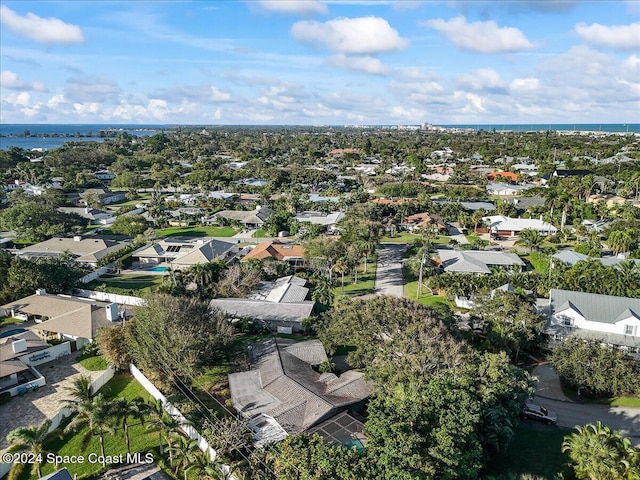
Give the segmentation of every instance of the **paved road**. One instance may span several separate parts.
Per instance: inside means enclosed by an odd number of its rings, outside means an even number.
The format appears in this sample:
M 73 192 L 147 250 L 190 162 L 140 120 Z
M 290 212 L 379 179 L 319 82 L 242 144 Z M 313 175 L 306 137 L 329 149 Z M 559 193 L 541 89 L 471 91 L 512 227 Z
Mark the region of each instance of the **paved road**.
M 580 404 L 549 399 L 536 396 L 534 402 L 556 413 L 558 417 L 558 426 L 569 428 L 590 423 L 594 423 L 598 420 L 609 427 L 615 430 L 619 430 L 625 435 L 631 438 L 632 442 L 637 445 L 640 445 L 640 408 L 618 407 L 613 407 L 605 405 L 584 404 Z
M 382 243 L 378 251 L 377 269 L 374 290 L 378 295 L 388 295 L 400 297 L 404 297 L 404 282 L 402 272 L 402 255 L 406 249 L 406 244 Z
M 460 245 L 469 244 L 469 242 L 465 235 L 462 234 L 460 230 L 460 226 L 458 222 L 448 223 L 447 228 L 448 232 L 452 239 L 455 239 Z
M 640 445 L 640 408 L 624 407 L 613 407 L 605 405 L 585 404 L 576 403 L 566 398 L 562 392 L 557 374 L 549 364 L 538 366 L 533 370 L 533 375 L 538 378 L 539 382 L 537 386 L 534 402 L 556 413 L 558 417 L 558 426 L 569 428 L 599 421 L 615 430 L 619 430 L 625 435 L 631 438 L 634 444 Z

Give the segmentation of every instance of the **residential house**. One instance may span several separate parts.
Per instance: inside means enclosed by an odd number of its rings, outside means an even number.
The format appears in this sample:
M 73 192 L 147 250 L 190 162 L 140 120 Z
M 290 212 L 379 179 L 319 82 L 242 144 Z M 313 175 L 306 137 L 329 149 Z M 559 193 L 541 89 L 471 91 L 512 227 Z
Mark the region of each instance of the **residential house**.
M 404 220 L 399 223 L 399 228 L 410 232 L 419 229 L 435 231 L 441 232 L 445 230 L 446 226 L 444 220 L 439 215 L 423 212 L 407 216 Z
M 233 257 L 238 251 L 238 244 L 234 241 L 223 241 L 206 237 L 167 237 L 139 249 L 131 254 L 134 259 L 145 264 L 167 264 L 174 270 L 188 268 L 196 264 L 207 263 L 218 260 L 226 261 Z
M 46 385 L 46 380 L 32 365 L 33 359 L 39 359 L 48 361 L 48 351 L 44 354 L 40 353 L 49 349 L 50 345 L 29 329 L 4 338 L 0 338 L 0 393 L 8 392 L 12 397 L 21 394 L 31 389 L 36 389 Z
M 324 424 L 328 420 L 362 403 L 371 394 L 371 390 L 362 373 L 350 370 L 338 376 L 332 373 L 320 373 L 316 369 L 328 360 L 320 340 L 310 340 L 298 343 L 282 339 L 269 339 L 249 347 L 251 370 L 228 375 L 232 402 L 236 410 L 248 419 L 268 419 L 261 430 L 255 428 L 258 437 L 266 435 L 275 428 L 280 440 L 284 434 L 296 434 Z M 341 439 L 343 446 L 361 438 L 362 429 L 347 417 L 343 417 L 343 428 L 352 424 L 353 431 L 344 428 L 345 437 Z
M 597 203 L 604 202 L 609 209 L 613 208 L 617 205 L 625 204 L 628 200 L 626 198 L 615 195 L 607 194 L 593 194 L 586 199 L 587 203 Z
M 500 215 L 483 217 L 483 221 L 488 223 L 490 232 L 500 236 L 513 237 L 518 236 L 521 231 L 527 229 L 534 230 L 543 235 L 549 235 L 557 233 L 557 228 L 551 224 L 540 219 L 535 219 L 513 218 Z
M 40 480 L 73 480 L 73 478 L 69 472 L 66 468 L 62 468 L 62 469 L 56 471 L 50 474 L 44 476 L 39 479 Z
M 487 179 L 492 182 L 498 179 L 503 181 L 506 180 L 512 183 L 516 183 L 518 180 L 518 174 L 513 172 L 505 171 L 497 170 L 499 171 L 494 171 L 488 174 L 487 175 Z
M 74 341 L 78 350 L 94 339 L 99 328 L 116 324 L 120 320 L 119 306 L 114 303 L 109 304 L 75 297 L 47 294 L 44 289 L 40 289 L 33 295 L 11 302 L 0 307 L 0 314 L 36 321 L 36 325 L 30 328 L 44 338 L 55 338 Z
M 91 196 L 95 196 L 100 203 L 100 204 L 105 205 L 111 204 L 123 201 L 126 199 L 126 193 L 121 191 L 115 192 L 106 189 L 98 188 L 93 188 L 91 189 L 87 189 L 80 193 L 81 200 L 85 205 L 87 197 Z
M 525 191 L 530 189 L 535 186 L 530 184 L 522 185 L 515 185 L 499 183 L 491 183 L 486 186 L 487 193 L 491 195 L 496 195 L 502 197 L 508 197 L 521 195 Z
M 268 219 L 273 215 L 274 211 L 270 208 L 258 206 L 253 210 L 249 211 L 233 210 L 223 210 L 214 214 L 210 219 L 205 219 L 205 223 L 220 223 L 220 219 L 223 219 L 227 221 L 238 222 L 242 224 L 245 228 L 252 229 L 260 229 Z
M 496 210 L 494 203 L 478 201 L 476 202 L 469 201 L 453 202 L 450 200 L 437 199 L 433 202 L 439 205 L 443 205 L 449 203 L 459 203 L 465 210 L 473 212 L 478 210 L 483 209 L 488 212 Z
M 581 261 L 598 261 L 606 266 L 614 266 L 626 261 L 633 262 L 640 266 L 640 259 L 628 259 L 610 256 L 606 257 L 590 257 L 570 249 L 563 249 L 554 254 L 552 258 L 556 259 L 564 263 L 572 266 Z
M 458 273 L 492 274 L 491 267 L 498 267 L 511 270 L 520 270 L 525 264 L 516 254 L 506 253 L 498 251 L 468 250 L 449 250 L 439 249 L 437 252 L 439 267 L 443 272 Z
M 116 175 L 107 170 L 99 170 L 93 173 L 93 175 L 99 180 L 105 182 L 110 182 L 116 178 Z
M 24 248 L 16 252 L 18 256 L 25 258 L 33 259 L 43 257 L 57 257 L 67 253 L 71 254 L 77 262 L 95 267 L 101 259 L 112 253 L 120 250 L 129 245 L 130 241 L 120 241 L 98 236 L 92 236 L 84 238 L 81 236 L 75 236 L 72 238 L 67 238 L 55 237 L 45 241 Z
M 80 216 L 88 220 L 89 224 L 96 225 L 108 225 L 114 223 L 116 218 L 115 212 L 111 211 L 106 211 L 93 208 L 88 206 L 84 207 L 59 207 L 58 210 L 64 213 L 72 213 Z
M 302 321 L 312 315 L 315 302 L 306 300 L 310 290 L 306 287 L 306 279 L 294 276 L 280 277 L 272 282 L 262 282 L 259 287 L 249 294 L 247 298 L 224 298 L 212 300 L 210 304 L 213 308 L 217 308 L 236 318 L 257 320 L 282 333 L 289 333 L 302 330 Z
M 299 223 L 308 222 L 320 226 L 324 232 L 331 233 L 335 232 L 337 230 L 336 225 L 338 223 L 344 218 L 344 212 L 336 212 L 326 213 L 320 212 L 304 211 L 296 214 L 294 218 Z
M 260 188 L 265 187 L 268 183 L 269 182 L 265 179 L 248 178 L 243 180 L 235 181 L 234 183 L 239 185 L 243 185 L 253 187 Z
M 578 169 L 556 169 L 552 175 L 555 177 L 565 178 L 575 176 L 582 177 L 594 173 L 590 170 Z
M 560 341 L 573 335 L 583 338 L 593 339 L 617 346 L 632 354 L 640 354 L 640 299 L 588 293 L 567 290 L 551 289 L 549 299 L 538 299 L 538 306 L 541 312 L 547 315 L 548 321 L 545 331 L 553 340 Z
M 250 260 L 257 260 L 270 259 L 287 262 L 294 266 L 304 266 L 305 262 L 304 257 L 304 246 L 290 243 L 268 242 L 270 243 L 261 243 L 257 245 L 246 255 L 239 260 L 242 262 L 246 262 Z

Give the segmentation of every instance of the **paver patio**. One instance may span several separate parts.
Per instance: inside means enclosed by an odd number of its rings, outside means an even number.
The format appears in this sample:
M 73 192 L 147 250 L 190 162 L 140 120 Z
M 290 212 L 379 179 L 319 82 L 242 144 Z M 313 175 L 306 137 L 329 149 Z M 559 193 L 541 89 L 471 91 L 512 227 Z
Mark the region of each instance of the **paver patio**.
M 83 374 L 88 375 L 94 380 L 101 375 L 104 371 L 89 371 L 76 361 L 81 352 L 73 352 L 69 355 L 35 367 L 46 378 L 46 385 L 35 392 L 30 392 L 22 396 L 13 397 L 8 403 L 0 406 L 0 451 L 7 448 L 6 435 L 14 429 L 22 426 L 39 425 L 47 418 L 53 417 L 63 406 L 65 400 L 69 398 L 69 394 L 65 387 L 71 386 L 73 380 Z

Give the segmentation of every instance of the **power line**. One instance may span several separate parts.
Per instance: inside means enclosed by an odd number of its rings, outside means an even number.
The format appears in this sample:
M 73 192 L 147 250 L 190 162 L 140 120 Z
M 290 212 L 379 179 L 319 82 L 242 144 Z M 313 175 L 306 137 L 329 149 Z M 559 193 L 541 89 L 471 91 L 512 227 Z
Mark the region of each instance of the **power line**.
M 184 375 L 192 381 L 204 392 L 210 397 L 226 412 L 230 415 L 238 419 L 243 418 L 237 413 L 235 414 L 220 402 L 213 396 L 198 382 L 196 378 L 182 367 L 181 369 Z M 212 419 L 212 413 L 208 406 L 196 395 L 192 392 L 191 392 L 197 401 L 208 413 L 204 415 L 215 424 L 220 421 L 214 413 Z M 275 471 L 261 459 L 259 457 L 258 460 L 268 471 L 272 473 L 274 477 L 277 477 Z M 174 373 L 166 359 L 164 359 L 165 364 L 164 366 L 160 365 L 163 370 L 167 373 L 167 368 L 170 373 Z M 172 356 L 166 348 L 161 343 L 157 342 L 154 345 L 161 348 L 168 357 Z M 153 341 L 154 339 L 149 328 L 145 324 L 145 332 L 149 340 Z M 247 463 L 251 466 L 251 461 L 239 450 L 237 449 L 238 452 Z M 176 365 L 180 366 L 181 362 L 175 357 L 171 359 L 174 360 Z M 292 464 L 290 464 L 299 474 L 300 473 L 296 466 Z M 247 430 L 253 435 L 253 432 L 247 426 Z M 181 380 L 180 380 L 186 388 L 190 388 Z M 152 346 L 149 342 L 146 346 Z M 140 321 L 135 324 L 141 325 Z M 178 379 L 180 377 L 173 375 Z

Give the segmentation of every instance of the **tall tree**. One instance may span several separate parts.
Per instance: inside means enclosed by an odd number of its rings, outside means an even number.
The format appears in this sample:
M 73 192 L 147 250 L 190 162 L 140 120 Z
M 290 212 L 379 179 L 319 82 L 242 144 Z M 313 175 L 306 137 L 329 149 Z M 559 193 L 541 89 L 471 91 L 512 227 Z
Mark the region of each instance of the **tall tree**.
M 82 447 L 86 448 L 93 437 L 97 436 L 99 440 L 102 464 L 106 469 L 106 457 L 104 439 L 105 434 L 115 434 L 114 419 L 114 403 L 101 394 L 97 394 L 91 401 L 77 405 L 71 421 L 65 428 L 65 432 L 75 432 L 87 426 L 87 432 L 82 438 Z
M 208 303 L 191 298 L 179 298 L 164 294 L 152 294 L 146 297 L 144 305 L 137 307 L 135 317 L 131 320 L 127 334 L 127 344 L 135 363 L 160 382 L 171 382 L 172 378 L 167 378 L 167 371 L 186 373 L 196 376 L 203 365 L 212 363 L 224 353 L 224 349 L 230 340 L 233 330 L 225 315 L 218 311 L 210 309 Z
M 566 436 L 562 445 L 562 452 L 568 452 L 577 480 L 624 480 L 640 478 L 640 449 L 633 446 L 630 440 L 617 431 L 613 431 L 608 427 L 599 422 L 576 427 L 576 432 Z
M 11 431 L 6 438 L 9 445 L 7 453 L 27 453 L 34 461 L 32 462 L 31 473 L 36 473 L 38 477 L 42 477 L 41 467 L 46 457 L 46 452 L 44 444 L 49 432 L 51 425 L 51 420 L 47 419 L 42 424 L 38 426 L 20 427 Z M 12 469 L 20 470 L 24 467 L 20 461 Z

